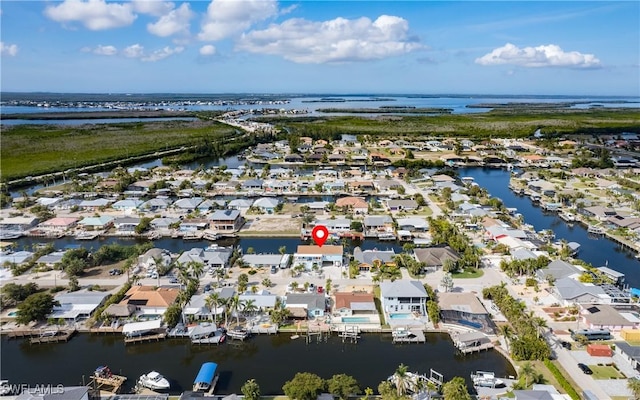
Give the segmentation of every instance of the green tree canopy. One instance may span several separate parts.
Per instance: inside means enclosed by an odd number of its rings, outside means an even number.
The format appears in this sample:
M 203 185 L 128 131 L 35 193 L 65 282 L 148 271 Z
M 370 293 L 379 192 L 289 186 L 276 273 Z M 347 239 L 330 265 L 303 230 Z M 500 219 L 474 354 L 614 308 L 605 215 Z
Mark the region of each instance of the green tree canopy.
M 18 305 L 18 309 L 16 321 L 21 324 L 26 324 L 33 321 L 42 321 L 46 320 L 48 315 L 52 312 L 54 306 L 60 304 L 54 300 L 53 296 L 47 293 L 41 292 L 39 293 L 35 293 L 27 297 L 22 303 Z
M 15 302 L 20 302 L 24 300 L 31 295 L 35 293 L 39 290 L 38 285 L 35 283 L 31 282 L 24 285 L 13 283 L 6 283 L 2 289 L 2 293 L 9 299 Z
M 283 387 L 284 394 L 293 400 L 316 400 L 317 396 L 325 389 L 326 383 L 322 378 L 315 374 L 305 372 L 303 373 L 297 373 L 292 380 L 286 382 Z
M 445 400 L 471 400 L 471 396 L 468 392 L 465 380 L 461 377 L 455 377 L 444 384 L 442 388 L 442 392 Z
M 346 400 L 350 396 L 360 394 L 361 390 L 358 383 L 356 379 L 351 376 L 344 374 L 336 374 L 331 377 L 327 382 L 328 392 L 342 400 Z
M 245 382 L 241 388 L 241 392 L 243 393 L 245 400 L 258 400 L 260 397 L 260 388 L 257 382 L 253 379 L 250 379 Z

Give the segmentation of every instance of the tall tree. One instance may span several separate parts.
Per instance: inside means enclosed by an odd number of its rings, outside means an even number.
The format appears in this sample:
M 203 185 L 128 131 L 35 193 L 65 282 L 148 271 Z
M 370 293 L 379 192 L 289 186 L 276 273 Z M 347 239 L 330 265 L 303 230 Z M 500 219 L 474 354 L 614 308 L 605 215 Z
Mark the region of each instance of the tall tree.
M 245 382 L 241 388 L 241 392 L 242 392 L 244 396 L 244 400 L 258 400 L 260 397 L 260 388 L 257 382 L 253 379 L 250 379 Z
M 326 383 L 322 378 L 315 374 L 305 372 L 301 373 L 297 373 L 291 380 L 286 382 L 282 388 L 285 395 L 289 397 L 292 400 L 316 400 L 317 396 L 325 389 Z
M 351 376 L 344 374 L 336 374 L 331 377 L 327 382 L 327 388 L 330 393 L 335 396 L 342 400 L 347 400 L 351 396 L 360 394 L 361 390 L 358 383 L 356 379 Z
M 471 397 L 469 393 L 466 384 L 465 379 L 461 377 L 454 377 L 453 379 L 447 382 L 443 385 L 442 390 L 444 400 L 471 400 Z

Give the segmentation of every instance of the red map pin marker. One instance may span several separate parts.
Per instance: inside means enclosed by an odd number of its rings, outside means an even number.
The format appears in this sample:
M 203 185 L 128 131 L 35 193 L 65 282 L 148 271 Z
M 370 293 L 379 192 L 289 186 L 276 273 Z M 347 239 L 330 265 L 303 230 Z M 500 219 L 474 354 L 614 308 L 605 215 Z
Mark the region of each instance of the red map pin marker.
M 323 225 L 318 225 L 313 228 L 312 233 L 312 237 L 316 244 L 321 248 L 328 238 L 329 234 L 328 229 Z

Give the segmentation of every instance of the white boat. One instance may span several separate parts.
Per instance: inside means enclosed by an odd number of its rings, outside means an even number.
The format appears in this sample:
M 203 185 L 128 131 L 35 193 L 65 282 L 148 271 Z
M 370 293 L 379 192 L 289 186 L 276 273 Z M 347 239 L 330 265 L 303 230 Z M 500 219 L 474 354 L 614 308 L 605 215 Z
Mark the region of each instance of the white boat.
M 576 218 L 575 215 L 574 215 L 570 213 L 561 213 L 560 212 L 559 217 L 566 222 L 575 222 Z
M 487 387 L 492 388 L 505 386 L 504 381 L 495 377 L 495 373 L 493 372 L 482 371 L 478 371 L 474 374 L 471 374 L 471 376 L 474 386 L 481 387 Z
M 168 380 L 159 373 L 155 371 L 150 372 L 139 377 L 138 383 L 142 386 L 149 389 L 154 390 L 167 390 L 170 388 L 170 384 Z

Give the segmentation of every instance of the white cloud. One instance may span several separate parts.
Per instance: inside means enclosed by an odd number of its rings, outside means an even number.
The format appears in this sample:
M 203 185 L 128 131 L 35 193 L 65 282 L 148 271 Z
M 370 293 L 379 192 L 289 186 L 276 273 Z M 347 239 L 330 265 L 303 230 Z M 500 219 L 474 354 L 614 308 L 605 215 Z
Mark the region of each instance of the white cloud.
M 309 21 L 304 19 L 291 19 L 279 24 L 272 24 L 266 29 L 243 34 L 237 45 L 237 49 L 257 53 L 277 55 L 298 63 L 325 63 L 375 60 L 404 54 L 425 47 L 414 40 L 409 39 L 408 34 L 409 25 L 405 19 L 394 16 L 382 15 L 374 21 L 364 17 L 352 20 L 341 18 L 320 22 Z
M 167 2 L 156 0 L 133 0 L 131 3 L 135 11 L 139 13 L 146 14 L 158 17 L 162 16 L 168 13 L 175 8 L 175 4 L 171 2 Z
M 475 63 L 486 66 L 507 64 L 525 67 L 556 67 L 579 68 L 597 68 L 601 66 L 600 60 L 592 54 L 584 54 L 576 51 L 566 52 L 561 49 L 558 45 L 551 44 L 534 47 L 528 47 L 520 48 L 510 43 L 508 43 L 503 46 L 495 49 L 491 52 L 475 60 Z
M 155 51 L 148 55 L 141 57 L 141 60 L 147 62 L 153 62 L 161 60 L 166 58 L 172 55 L 181 53 L 184 49 L 184 47 L 180 46 L 173 48 L 167 46 L 162 49 Z
M 189 33 L 189 28 L 190 24 L 189 22 L 193 15 L 188 3 L 183 3 L 180 7 L 171 11 L 167 14 L 162 16 L 156 23 L 151 23 L 147 25 L 148 31 L 153 34 L 162 37 L 170 36 L 178 33 L 187 34 Z
M 103 0 L 65 0 L 61 3 L 54 6 L 48 6 L 43 13 L 49 18 L 57 22 L 65 23 L 68 22 L 78 22 L 82 24 L 87 28 L 91 30 L 102 30 L 127 26 L 133 23 L 137 16 L 134 13 L 131 3 L 122 4 L 116 3 L 107 3 Z
M 109 56 L 116 55 L 117 53 L 117 48 L 111 45 L 103 46 L 104 45 L 99 45 L 94 49 L 90 51 L 95 54 Z
M 127 47 L 123 50 L 123 54 L 125 57 L 132 58 L 139 58 L 143 56 L 144 54 L 144 47 L 139 44 L 135 44 Z
M 8 45 L 3 42 L 0 42 L 0 54 L 4 56 L 16 56 L 18 51 L 18 46 L 15 44 Z
M 216 53 L 216 48 L 212 45 L 208 44 L 210 45 L 205 45 L 201 47 L 199 51 L 200 55 L 207 56 L 215 55 Z
M 222 39 L 244 31 L 253 24 L 278 14 L 278 5 L 276 0 L 212 0 L 207 9 L 207 13 L 203 21 L 198 38 L 204 41 L 214 41 Z

